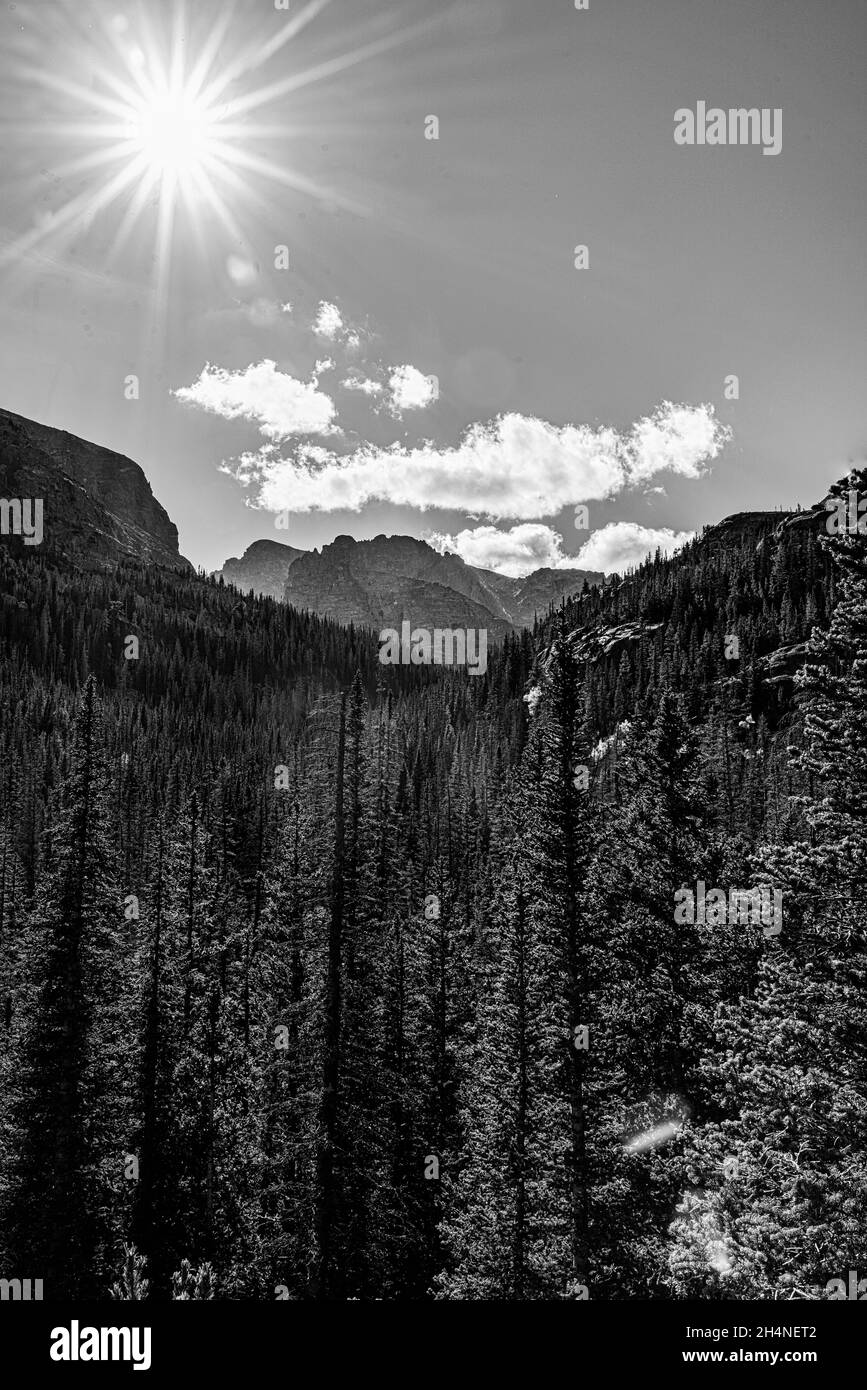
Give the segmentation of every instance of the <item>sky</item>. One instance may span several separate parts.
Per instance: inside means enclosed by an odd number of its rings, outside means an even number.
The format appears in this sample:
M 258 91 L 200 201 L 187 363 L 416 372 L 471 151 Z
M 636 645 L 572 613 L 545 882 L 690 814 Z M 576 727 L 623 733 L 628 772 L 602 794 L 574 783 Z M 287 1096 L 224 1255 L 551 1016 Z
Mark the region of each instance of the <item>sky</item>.
M 210 571 L 260 537 L 312 549 L 342 535 L 411 534 L 507 574 L 546 564 L 617 570 L 736 511 L 811 504 L 864 453 L 867 352 L 864 254 L 867 7 L 855 0 L 587 0 L 400 0 L 20 0 L 0 13 L 0 406 L 95 441 L 136 459 L 179 529 L 181 553 Z M 678 114 L 706 108 L 758 108 L 777 122 L 778 152 L 761 144 L 677 143 Z

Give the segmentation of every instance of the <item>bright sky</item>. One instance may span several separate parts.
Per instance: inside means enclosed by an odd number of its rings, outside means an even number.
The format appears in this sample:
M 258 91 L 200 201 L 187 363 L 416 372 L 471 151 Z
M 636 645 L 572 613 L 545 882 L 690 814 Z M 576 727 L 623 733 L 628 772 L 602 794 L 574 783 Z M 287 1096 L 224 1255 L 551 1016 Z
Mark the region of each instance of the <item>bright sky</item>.
M 278 9 L 272 0 L 26 0 L 0 13 L 0 405 L 112 447 L 136 459 L 179 528 L 182 552 L 210 570 L 260 536 L 312 548 L 342 534 L 412 533 L 511 574 L 578 555 L 591 568 L 611 568 L 736 510 L 811 502 L 864 451 L 867 350 L 864 257 L 867 8 L 858 0 L 595 0 L 582 12 L 569 0 L 299 0 Z M 782 150 L 772 158 L 755 146 L 680 146 L 673 139 L 676 110 L 707 106 L 782 108 Z M 574 509 L 587 504 L 590 532 L 575 530 Z M 575 269 L 575 247 L 588 246 L 589 268 Z M 726 378 L 736 375 L 739 399 L 726 398 Z

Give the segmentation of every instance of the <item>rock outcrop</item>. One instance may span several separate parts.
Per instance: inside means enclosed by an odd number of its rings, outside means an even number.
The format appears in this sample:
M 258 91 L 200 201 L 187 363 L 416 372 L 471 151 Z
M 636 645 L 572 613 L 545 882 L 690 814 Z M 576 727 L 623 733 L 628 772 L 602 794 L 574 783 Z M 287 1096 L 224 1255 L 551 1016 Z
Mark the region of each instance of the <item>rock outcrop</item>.
M 440 554 L 423 541 L 404 536 L 380 536 L 366 542 L 341 535 L 320 551 L 307 552 L 293 561 L 286 577 L 285 602 L 341 622 L 376 628 L 395 627 L 406 617 L 416 626 L 486 628 L 493 638 L 531 624 L 536 613 L 545 613 L 550 603 L 583 587 L 584 581 L 599 582 L 603 576 L 575 570 L 541 570 L 524 579 L 515 579 L 467 565 L 457 554 Z
M 280 542 L 264 539 L 251 543 L 240 558 L 231 558 L 226 561 L 222 569 L 215 577 L 222 577 L 226 583 L 231 584 L 246 593 L 250 591 L 283 601 L 288 570 L 295 560 L 306 552 Z
M 0 409 L 0 496 L 6 499 L 17 498 L 43 499 L 44 545 L 55 553 L 107 560 L 130 558 L 177 568 L 192 568 L 179 553 L 177 528 L 155 497 L 142 469 L 129 458 L 65 432 Z M 2 538 L 11 545 L 22 544 L 13 536 Z

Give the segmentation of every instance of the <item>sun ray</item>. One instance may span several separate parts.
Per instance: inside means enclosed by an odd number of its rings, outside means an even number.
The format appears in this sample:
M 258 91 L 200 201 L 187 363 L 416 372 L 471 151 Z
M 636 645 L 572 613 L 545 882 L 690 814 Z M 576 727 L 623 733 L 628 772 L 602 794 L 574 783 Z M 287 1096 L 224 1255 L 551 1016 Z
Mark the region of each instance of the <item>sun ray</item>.
M 119 199 L 129 186 L 135 183 L 138 178 L 144 176 L 145 172 L 138 160 L 134 160 L 126 169 L 121 171 L 102 191 L 96 199 L 92 199 L 82 210 L 80 218 L 74 225 L 75 232 L 84 231 L 91 227 L 98 215 Z
M 155 31 L 153 11 L 142 0 L 138 1 L 136 31 L 139 40 L 139 47 L 143 55 L 143 62 L 140 70 L 142 83 L 145 89 L 146 100 L 151 101 L 158 99 L 160 87 L 165 83 L 165 58 L 166 46 Z
M 176 207 L 177 189 L 176 180 L 172 179 L 168 190 L 161 199 L 158 220 L 156 242 L 155 292 L 158 305 L 162 305 L 167 295 L 167 289 L 169 262 L 169 252 Z
M 144 176 L 127 208 L 108 253 L 107 258 L 108 264 L 114 264 L 118 259 L 144 209 L 145 204 L 153 192 L 158 180 L 158 175 L 152 170 L 150 176 Z
M 234 63 L 229 65 L 208 87 L 202 95 L 202 99 L 208 104 L 212 104 L 228 85 L 249 70 L 256 70 L 287 42 L 298 35 L 330 2 L 330 0 L 311 0 L 298 15 L 288 21 L 274 38 L 259 47 L 251 46 Z
M 230 165 L 234 164 L 298 191 L 306 194 L 321 202 L 327 202 L 360 216 L 367 216 L 370 210 L 366 205 L 334 190 L 325 188 L 320 184 L 290 170 L 282 168 L 259 157 L 232 147 L 227 147 L 221 154 L 222 160 Z
M 221 198 L 220 190 L 217 185 L 231 189 L 234 195 L 234 201 L 248 212 L 258 211 L 264 218 L 272 207 L 271 201 L 265 195 L 264 189 L 260 190 L 259 184 L 246 179 L 236 168 L 224 161 L 202 171 L 207 177 L 216 197 Z M 237 238 L 243 241 L 250 241 L 236 221 Z
M 121 78 L 111 74 L 104 74 L 104 81 L 115 93 L 125 109 L 129 109 L 130 104 L 137 100 L 149 100 L 152 95 L 152 90 L 149 85 L 145 74 L 130 65 L 130 81 L 135 85 L 131 86 Z
M 176 207 L 176 180 L 170 177 L 168 181 L 163 180 L 163 195 L 160 201 L 155 240 L 154 266 L 150 318 L 152 337 L 152 360 L 159 361 L 163 359 L 166 337 L 170 279 L 170 255 Z
M 138 153 L 138 146 L 134 140 L 128 138 L 122 143 L 113 145 L 106 149 L 93 152 L 50 167 L 54 173 L 62 177 L 74 175 L 98 168 L 107 163 L 116 162 Z
M 173 91 L 184 89 L 184 50 L 187 39 L 186 10 L 186 0 L 176 0 L 176 5 L 172 16 L 171 55 L 169 74 L 169 89 Z
M 36 122 L 24 122 L 2 120 L 0 124 L 0 134 L 7 133 L 19 136 L 28 135 L 43 137 L 75 139 L 101 139 L 122 138 L 128 133 L 129 121 L 114 125 L 86 123 L 40 121 Z
M 141 51 L 134 46 L 124 45 L 119 34 L 108 26 L 107 31 L 107 38 L 121 58 L 128 73 L 126 82 L 123 77 L 107 69 L 101 74 L 103 82 L 114 91 L 121 102 L 126 106 L 139 95 L 143 99 L 148 99 L 152 92 L 152 86 L 141 63 L 137 64 L 133 56 Z
M 144 161 L 137 160 L 120 172 L 97 195 L 87 190 L 73 199 L 57 212 L 51 214 L 46 223 L 33 229 L 10 244 L 0 255 L 0 265 L 15 260 L 43 241 L 68 231 L 76 224 L 75 219 L 79 218 L 78 227 L 84 226 L 91 215 L 95 215 L 111 204 L 128 185 L 144 171 Z
M 227 0 L 220 16 L 214 25 L 190 75 L 187 86 L 191 97 L 196 98 L 201 94 L 201 88 L 213 66 L 220 48 L 226 36 L 235 13 L 236 7 L 232 0 Z
M 237 98 L 227 104 L 223 110 L 223 117 L 227 119 L 299 90 L 304 87 L 335 75 L 371 58 L 393 50 L 421 34 L 432 27 L 433 21 L 428 19 L 399 32 L 368 43 L 350 53 L 328 60 L 302 72 L 283 79 L 246 96 Z
M 113 145 L 106 149 L 95 151 L 88 155 L 38 169 L 23 185 L 24 189 L 36 190 L 43 186 L 46 176 L 52 177 L 54 181 L 58 183 L 65 179 L 95 171 L 106 165 L 116 164 L 126 157 L 137 154 L 137 148 L 133 143 L 129 143 L 123 146 Z
M 128 111 L 121 101 L 116 101 L 82 86 L 71 79 L 62 76 L 53 71 L 48 72 L 36 67 L 20 68 L 20 76 L 27 82 L 33 82 L 54 91 L 60 91 L 86 106 L 95 105 L 122 122 Z
M 198 188 L 229 235 L 232 242 L 241 242 L 245 239 L 243 232 L 237 221 L 233 216 L 210 179 L 206 169 L 193 171 L 192 177 Z
M 220 120 L 219 129 L 220 136 L 230 139 L 246 138 L 269 139 L 291 139 L 307 136 L 321 137 L 325 133 L 332 134 L 335 130 L 340 129 L 347 133 L 357 133 L 357 124 L 348 124 L 340 128 L 330 122 L 326 123 L 320 122 L 305 124 L 295 122 L 275 124 L 236 122 L 227 124 Z
M 197 256 L 202 265 L 212 262 L 213 257 L 213 244 L 209 244 L 206 238 L 203 214 L 204 206 L 203 196 L 199 184 L 195 177 L 179 182 L 178 191 L 179 201 L 182 206 L 187 225 L 191 228 Z

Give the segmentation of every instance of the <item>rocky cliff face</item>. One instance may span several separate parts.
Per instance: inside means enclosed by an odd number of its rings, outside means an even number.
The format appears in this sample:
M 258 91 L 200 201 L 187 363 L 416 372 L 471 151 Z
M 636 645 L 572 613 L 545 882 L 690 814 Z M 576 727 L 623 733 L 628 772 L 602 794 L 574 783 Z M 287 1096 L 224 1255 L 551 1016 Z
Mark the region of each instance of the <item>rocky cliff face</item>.
M 550 602 L 583 587 L 584 581 L 601 582 L 603 576 L 579 571 L 541 570 L 525 579 L 513 579 L 467 565 L 458 555 L 437 553 L 425 542 L 405 536 L 382 537 L 360 542 L 343 535 L 320 551 L 305 553 L 293 561 L 287 575 L 284 593 L 285 602 L 340 621 L 374 628 L 397 627 L 405 617 L 418 627 L 449 627 L 484 628 L 497 637 L 531 623 L 536 612 L 544 613 Z
M 242 557 L 228 559 L 216 577 L 222 577 L 226 583 L 231 584 L 245 592 L 252 591 L 283 601 L 289 565 L 306 552 L 285 544 L 270 540 L 260 540 L 252 543 L 245 551 Z
M 128 557 L 173 567 L 192 568 L 178 552 L 178 533 L 174 524 L 156 499 L 141 468 L 130 459 L 72 435 L 0 409 L 0 495 L 4 498 L 42 498 L 43 502 L 45 547 L 61 554 L 86 553 L 90 558 L 109 559 Z M 14 537 L 3 537 L 3 543 L 20 544 Z
M 537 614 L 544 615 L 551 603 L 558 604 L 562 597 L 568 597 L 582 590 L 585 584 L 602 586 L 605 582 L 605 575 L 601 572 L 542 568 L 519 580 L 509 581 L 516 586 L 514 601 L 518 624 L 530 626 Z

